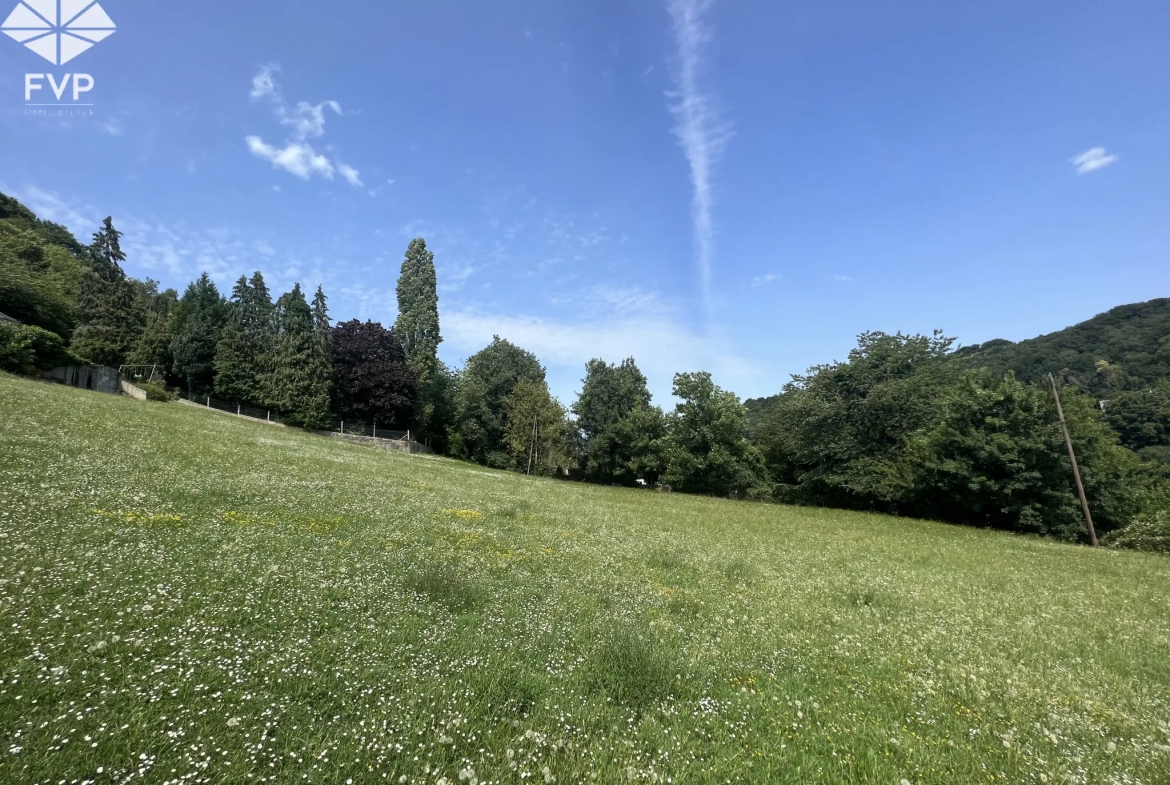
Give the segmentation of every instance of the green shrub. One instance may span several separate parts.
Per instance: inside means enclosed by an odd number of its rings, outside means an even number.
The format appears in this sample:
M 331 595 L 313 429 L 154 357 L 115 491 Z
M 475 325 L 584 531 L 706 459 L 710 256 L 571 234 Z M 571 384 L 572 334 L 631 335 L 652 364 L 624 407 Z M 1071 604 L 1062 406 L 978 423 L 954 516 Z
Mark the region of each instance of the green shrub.
M 46 370 L 75 361 L 65 347 L 64 340 L 57 334 L 36 326 L 0 323 L 0 369 L 15 372 L 21 372 L 33 367 Z
M 65 341 L 60 335 L 45 329 L 30 325 L 22 325 L 20 329 L 21 338 L 32 351 L 34 355 L 33 365 L 40 369 L 47 370 L 64 365 L 74 364 L 79 361 L 67 350 Z
M 12 372 L 18 372 L 24 370 L 33 364 L 34 353 L 21 339 L 19 326 L 6 323 L 0 323 L 0 369 Z
M 148 401 L 167 402 L 174 400 L 174 394 L 167 390 L 165 386 L 158 382 L 148 382 L 141 387 L 146 393 Z
M 1102 540 L 1102 544 L 1110 548 L 1135 550 L 1159 553 L 1170 553 L 1170 510 L 1163 510 L 1158 512 L 1137 516 L 1130 525 L 1106 535 Z

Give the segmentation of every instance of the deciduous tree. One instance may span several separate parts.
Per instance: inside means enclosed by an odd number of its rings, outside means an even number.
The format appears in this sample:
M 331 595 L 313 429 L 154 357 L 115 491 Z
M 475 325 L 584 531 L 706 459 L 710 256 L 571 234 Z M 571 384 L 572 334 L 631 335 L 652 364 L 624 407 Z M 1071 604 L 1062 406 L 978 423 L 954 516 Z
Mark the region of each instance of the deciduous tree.
M 571 450 L 572 440 L 565 410 L 550 393 L 545 382 L 521 377 L 503 403 L 507 416 L 507 442 L 511 452 L 514 468 L 530 473 L 546 475 L 572 467 L 575 458 Z
M 628 421 L 635 411 L 650 405 L 651 398 L 645 377 L 638 369 L 633 358 L 628 358 L 619 365 L 608 364 L 599 359 L 590 360 L 586 365 L 586 373 L 580 395 L 572 408 L 584 438 L 583 468 L 587 479 L 607 484 L 615 482 L 632 485 L 637 473 L 631 465 L 635 443 L 644 436 Z
M 410 242 L 402 265 L 397 287 L 398 316 L 394 330 L 419 381 L 419 403 L 416 409 L 417 431 L 425 438 L 433 438 L 443 433 L 445 423 L 439 420 L 445 407 L 442 396 L 446 388 L 437 352 L 441 340 L 438 307 L 437 282 L 433 253 L 429 251 L 423 238 L 416 238 Z
M 674 487 L 687 492 L 724 495 L 734 492 L 765 497 L 768 493 L 767 473 L 761 454 L 746 438 L 748 423 L 747 410 L 735 395 L 716 386 L 708 372 L 675 374 L 672 394 L 681 399 L 670 418 L 664 451 L 665 465 L 664 479 Z
M 546 372 L 534 355 L 495 335 L 491 344 L 468 359 L 458 379 L 455 401 L 455 420 L 449 435 L 452 449 L 458 456 L 498 468 L 505 468 L 512 462 L 507 439 L 507 416 L 504 403 L 521 379 L 544 383 Z
M 389 429 L 407 430 L 411 424 L 418 391 L 418 381 L 394 332 L 375 322 L 354 320 L 337 324 L 333 329 L 334 360 L 333 397 L 336 412 L 343 420 L 370 424 Z

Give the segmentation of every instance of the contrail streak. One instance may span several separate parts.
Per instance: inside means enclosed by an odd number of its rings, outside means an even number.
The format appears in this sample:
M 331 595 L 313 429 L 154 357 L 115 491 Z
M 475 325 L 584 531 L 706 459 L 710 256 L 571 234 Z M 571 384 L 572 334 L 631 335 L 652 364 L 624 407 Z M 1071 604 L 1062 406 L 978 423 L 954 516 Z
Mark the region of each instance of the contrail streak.
M 702 17 L 711 5 L 711 0 L 668 0 L 676 49 L 676 59 L 674 71 L 675 90 L 669 94 L 673 101 L 670 108 L 676 119 L 674 131 L 684 151 L 690 167 L 693 190 L 692 211 L 696 257 L 704 306 L 709 317 L 712 310 L 712 261 L 714 244 L 712 170 L 730 134 L 729 128 L 722 123 L 712 95 L 703 91 L 700 78 L 704 62 L 704 47 L 711 39 L 713 33 Z

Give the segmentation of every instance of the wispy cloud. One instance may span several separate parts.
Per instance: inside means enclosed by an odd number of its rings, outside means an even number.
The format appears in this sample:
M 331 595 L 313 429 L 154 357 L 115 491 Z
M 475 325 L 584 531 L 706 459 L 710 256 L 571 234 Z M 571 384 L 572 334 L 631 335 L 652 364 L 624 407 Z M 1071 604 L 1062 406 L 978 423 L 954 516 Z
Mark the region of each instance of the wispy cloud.
M 326 157 L 316 153 L 309 144 L 302 142 L 290 142 L 283 148 L 275 147 L 264 142 L 260 136 L 246 136 L 247 147 L 253 155 L 268 161 L 276 167 L 305 180 L 309 180 L 313 174 L 318 174 L 328 179 L 333 179 L 336 170 L 332 162 Z
M 373 188 L 369 190 L 369 194 L 371 197 L 375 197 L 386 191 L 389 188 L 395 184 L 395 180 L 391 179 L 387 179 L 384 185 Z
M 761 276 L 755 276 L 750 284 L 754 287 L 758 287 L 767 285 L 780 279 L 780 275 L 770 274 L 766 274 Z
M 841 274 L 834 274 L 832 280 L 836 282 L 850 283 L 856 280 L 852 277 L 847 275 Z
M 280 124 L 292 130 L 282 146 L 266 143 L 260 135 L 248 135 L 245 139 L 248 149 L 252 154 L 297 177 L 308 181 L 314 174 L 332 180 L 338 173 L 350 186 L 363 187 L 359 171 L 355 168 L 317 152 L 307 140 L 323 137 L 328 114 L 343 115 L 342 109 L 338 101 L 328 100 L 315 104 L 302 101 L 291 107 L 286 104 L 275 77 L 279 70 L 278 64 L 263 65 L 253 79 L 250 95 L 253 100 L 268 100 L 273 106 L 273 110 Z
M 712 260 L 714 244 L 712 170 L 730 134 L 730 128 L 723 120 L 712 95 L 704 90 L 701 79 L 704 63 L 704 50 L 713 33 L 703 18 L 711 4 L 711 0 L 667 0 L 676 48 L 674 68 L 675 90 L 669 95 L 673 100 L 670 108 L 676 119 L 674 132 L 683 148 L 690 167 L 693 193 L 692 210 L 697 262 L 704 305 L 710 316 L 711 309 Z
M 349 184 L 355 187 L 362 187 L 363 185 L 359 172 L 353 167 L 343 163 L 338 163 L 338 171 Z
M 441 316 L 446 345 L 466 356 L 484 347 L 496 334 L 535 354 L 548 367 L 550 387 L 564 402 L 572 399 L 587 360 L 598 357 L 614 363 L 632 355 L 649 379 L 657 402 L 668 407 L 671 384 L 674 373 L 704 369 L 714 372 L 720 384 L 734 389 L 760 373 L 760 369 L 729 352 L 720 341 L 698 334 L 678 308 L 643 290 L 599 287 L 584 293 L 557 309 L 556 316 L 509 313 L 468 305 L 442 309 Z
M 207 272 L 223 291 L 228 291 L 238 276 L 261 268 L 270 286 L 277 291 L 287 291 L 297 279 L 305 285 L 320 283 L 329 284 L 335 274 L 326 261 L 312 258 L 303 277 L 294 260 L 272 247 L 264 238 L 251 238 L 242 231 L 226 228 L 195 228 L 182 221 L 163 220 L 114 211 L 114 225 L 123 232 L 122 247 L 128 257 L 124 266 L 128 273 L 140 278 L 151 277 L 180 290 L 202 272 Z M 99 210 L 91 205 L 64 198 L 56 193 L 32 186 L 14 188 L 0 183 L 0 189 L 16 196 L 40 217 L 60 223 L 69 228 L 80 241 L 86 242 L 108 212 Z
M 1086 150 L 1069 160 L 1076 168 L 1078 175 L 1085 174 L 1108 166 L 1118 160 L 1118 156 L 1114 154 L 1108 154 L 1104 147 L 1096 147 Z
M 278 64 L 268 64 L 261 67 L 257 74 L 253 77 L 253 86 L 250 94 L 252 99 L 259 99 L 271 96 L 278 96 L 278 88 L 276 83 L 274 74 L 279 72 L 280 68 Z
M 122 136 L 124 133 L 124 128 L 121 123 L 117 118 L 113 118 L 107 121 L 101 122 L 98 125 L 100 130 L 112 136 Z
M 342 112 L 339 102 L 328 100 L 312 106 L 307 102 L 301 101 L 291 110 L 283 106 L 277 106 L 277 113 L 282 124 L 292 128 L 295 139 L 302 140 L 309 138 L 318 138 L 324 134 L 326 118 L 325 111 L 327 109 L 340 116 Z

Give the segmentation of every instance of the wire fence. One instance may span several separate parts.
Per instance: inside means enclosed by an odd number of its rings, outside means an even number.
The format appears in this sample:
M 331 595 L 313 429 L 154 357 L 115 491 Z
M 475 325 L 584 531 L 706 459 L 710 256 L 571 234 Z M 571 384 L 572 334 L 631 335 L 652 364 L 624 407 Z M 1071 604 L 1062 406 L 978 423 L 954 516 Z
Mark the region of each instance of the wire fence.
M 380 427 L 376 423 L 362 423 L 342 420 L 333 430 L 342 434 L 397 441 L 411 438 L 411 431 L 396 430 L 385 427 Z
M 206 395 L 198 395 L 189 391 L 182 397 L 190 402 L 208 408 L 243 417 L 275 423 L 283 424 L 285 420 L 277 411 L 250 406 L 245 404 L 228 402 Z
M 333 428 L 323 429 L 322 432 L 373 439 L 378 441 L 407 443 L 408 452 L 429 454 L 433 452 L 430 447 L 414 441 L 410 430 L 399 430 L 379 426 L 376 422 L 366 423 L 340 420 Z M 225 401 L 209 395 L 200 395 L 188 391 L 181 397 L 190 403 L 229 414 L 275 424 L 287 424 L 286 418 L 279 411 Z

